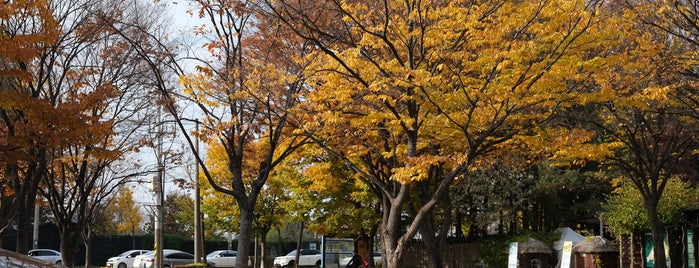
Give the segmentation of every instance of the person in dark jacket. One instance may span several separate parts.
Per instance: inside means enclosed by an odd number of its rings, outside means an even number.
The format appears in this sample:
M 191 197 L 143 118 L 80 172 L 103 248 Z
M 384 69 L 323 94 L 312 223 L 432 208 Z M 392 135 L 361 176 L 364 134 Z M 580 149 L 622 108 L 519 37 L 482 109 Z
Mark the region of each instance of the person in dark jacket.
M 349 268 L 357 268 L 361 266 L 363 264 L 361 256 L 360 257 L 356 251 L 355 250 L 354 254 L 348 263 L 346 267 Z

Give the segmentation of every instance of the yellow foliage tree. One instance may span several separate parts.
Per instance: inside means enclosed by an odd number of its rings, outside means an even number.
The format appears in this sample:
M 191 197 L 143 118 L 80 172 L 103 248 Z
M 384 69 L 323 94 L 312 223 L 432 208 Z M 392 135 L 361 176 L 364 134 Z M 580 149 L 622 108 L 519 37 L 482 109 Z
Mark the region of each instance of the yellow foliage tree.
M 113 202 L 118 209 L 115 218 L 117 222 L 116 229 L 120 234 L 125 234 L 134 235 L 139 229 L 143 218 L 140 213 L 139 206 L 137 206 L 133 197 L 133 193 L 130 188 L 123 186 L 119 188 L 118 195 Z
M 330 1 L 266 1 L 270 9 L 300 36 L 313 42 L 320 50 L 307 74 L 316 86 L 308 96 L 305 109 L 311 111 L 304 127 L 326 150 L 343 159 L 356 172 L 356 178 L 377 189 L 383 212 L 380 231 L 386 267 L 400 267 L 406 244 L 419 233 L 429 249 L 429 267 L 440 267 L 442 247 L 445 243 L 449 218 L 438 219 L 434 209 L 446 200 L 450 186 L 457 176 L 473 168 L 491 165 L 496 160 L 514 166 L 533 163 L 541 157 L 553 154 L 577 158 L 573 153 L 587 152 L 584 159 L 603 159 L 614 148 L 585 145 L 594 137 L 594 131 L 570 130 L 564 126 L 548 124 L 557 114 L 591 97 L 591 91 L 610 92 L 604 81 L 619 65 L 648 64 L 625 54 L 627 35 L 634 34 L 630 18 L 606 10 L 613 8 L 600 1 Z M 406 213 L 413 219 L 405 231 L 399 228 L 399 222 Z
M 267 235 L 272 228 L 279 228 L 279 226 L 287 216 L 280 204 L 286 198 L 284 189 L 280 186 L 276 171 L 275 175 L 270 177 L 266 185 L 260 192 L 258 197 L 259 201 L 256 203 L 252 226 L 252 231 L 259 240 L 261 249 L 260 254 L 260 260 L 264 262 L 266 254 Z M 238 207 L 233 205 L 228 194 L 215 190 L 206 178 L 202 178 L 200 181 L 202 192 L 202 211 L 209 216 L 206 219 L 207 232 L 207 236 L 221 235 L 217 232 L 236 233 L 240 226 L 240 211 Z M 229 160 L 224 147 L 219 144 L 210 144 L 207 154 L 207 165 L 211 178 L 216 184 L 225 185 L 232 176 L 228 168 L 228 164 Z M 245 183 L 252 183 L 247 178 Z
M 614 148 L 613 154 L 607 154 L 602 163 L 609 166 L 621 176 L 613 181 L 636 189 L 642 200 L 653 239 L 656 267 L 666 267 L 666 257 L 663 248 L 663 237 L 666 231 L 663 218 L 668 212 L 667 196 L 675 193 L 666 191 L 676 178 L 687 180 L 692 178 L 694 171 L 692 167 L 697 158 L 697 102 L 699 96 L 697 90 L 697 76 L 696 39 L 698 14 L 695 1 L 630 1 L 627 16 L 635 20 L 634 35 L 628 35 L 623 45 L 634 50 L 629 55 L 635 57 L 634 64 L 619 65 L 602 80 L 600 91 L 590 95 L 592 100 L 597 103 L 593 113 L 578 118 L 580 122 L 589 122 L 598 135 L 597 140 L 608 150 Z

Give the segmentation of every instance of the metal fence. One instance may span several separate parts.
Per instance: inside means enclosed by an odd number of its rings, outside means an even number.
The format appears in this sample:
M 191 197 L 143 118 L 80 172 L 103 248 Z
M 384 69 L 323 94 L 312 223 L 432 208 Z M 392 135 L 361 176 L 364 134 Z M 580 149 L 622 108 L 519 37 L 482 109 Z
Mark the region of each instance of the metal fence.
M 478 252 L 478 247 L 476 244 L 468 243 L 461 243 L 457 244 L 447 244 L 442 253 L 442 260 L 443 258 L 445 268 L 467 268 L 478 267 L 477 264 L 479 259 Z M 427 249 L 422 243 L 412 243 L 408 248 L 404 255 L 403 264 L 405 268 L 420 268 L 429 267 L 427 256 Z

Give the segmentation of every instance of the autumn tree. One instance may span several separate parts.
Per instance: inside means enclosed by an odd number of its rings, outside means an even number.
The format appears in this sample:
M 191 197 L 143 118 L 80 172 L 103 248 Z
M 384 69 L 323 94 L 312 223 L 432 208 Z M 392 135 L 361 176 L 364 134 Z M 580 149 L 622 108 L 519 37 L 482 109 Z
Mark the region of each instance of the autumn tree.
M 290 111 L 300 100 L 300 95 L 305 89 L 304 77 L 300 73 L 306 65 L 301 61 L 310 48 L 306 43 L 281 38 L 291 36 L 280 27 L 278 22 L 255 16 L 251 4 L 243 1 L 194 1 L 195 7 L 192 12 L 207 20 L 206 24 L 196 28 L 195 32 L 211 40 L 205 46 L 212 55 L 198 59 L 197 73 L 187 75 L 178 56 L 167 43 L 167 37 L 160 32 L 147 29 L 140 24 L 104 17 L 121 36 L 125 37 L 147 63 L 156 83 L 154 87 L 161 95 L 160 103 L 172 117 L 192 150 L 196 152 L 196 147 L 182 115 L 184 103 L 194 104 L 202 127 L 198 134 L 204 142 L 213 144 L 220 143 L 224 147 L 229 159 L 228 166 L 231 176 L 225 185 L 216 183 L 199 154 L 195 153 L 197 161 L 204 175 L 213 188 L 234 198 L 240 213 L 240 222 L 237 267 L 246 267 L 252 233 L 252 225 L 255 206 L 261 191 L 274 168 L 305 140 L 288 125 L 295 120 Z M 168 75 L 173 72 L 180 75 L 180 83 L 185 89 L 183 95 L 170 82 Z
M 130 154 L 136 152 L 150 141 L 149 130 L 153 104 L 148 87 L 150 80 L 142 71 L 145 66 L 140 58 L 119 35 L 113 33 L 110 27 L 101 23 L 100 14 L 116 15 L 130 12 L 127 4 L 92 0 L 52 1 L 49 6 L 60 26 L 60 31 L 54 43 L 46 44 L 31 70 L 34 78 L 27 86 L 36 88 L 55 112 L 41 115 L 51 122 L 45 126 L 57 133 L 46 152 L 47 167 L 42 173 L 40 193 L 47 200 L 60 231 L 63 263 L 68 266 L 73 266 L 76 249 L 85 238 L 84 234 L 95 217 L 120 185 L 144 175 L 153 170 L 129 159 Z
M 515 166 L 524 164 L 517 159 L 531 160 L 570 147 L 569 151 L 602 154 L 605 150 L 579 145 L 591 139 L 594 132 L 547 124 L 554 115 L 568 108 L 582 96 L 588 83 L 593 83 L 618 62 L 630 62 L 617 49 L 628 23 L 621 17 L 601 12 L 603 1 L 524 1 L 512 2 L 490 1 L 407 1 L 403 2 L 339 1 L 266 1 L 268 8 L 299 36 L 312 42 L 320 52 L 308 74 L 314 88 L 307 98 L 310 119 L 304 127 L 326 150 L 343 159 L 361 181 L 379 190 L 382 213 L 380 231 L 384 262 L 387 267 L 401 267 L 406 245 L 418 232 L 429 250 L 430 267 L 442 267 L 441 254 L 450 224 L 450 213 L 436 214 L 435 207 L 448 201 L 450 186 L 458 176 L 475 168 L 499 161 Z M 405 230 L 398 225 L 405 214 L 412 219 Z
M 3 3 L 0 7 L 0 169 L 2 173 L 2 186 L 3 208 L 11 209 L 2 213 L 3 217 L 0 223 L 2 232 L 12 225 L 18 226 L 16 244 L 17 252 L 24 253 L 29 249 L 29 233 L 39 182 L 48 165 L 45 157 L 53 139 L 61 135 L 57 132 L 46 128 L 52 122 L 43 115 L 58 113 L 56 109 L 51 107 L 42 91 L 30 85 L 34 79 L 32 64 L 39 60 L 45 45 L 55 42 L 57 30 L 56 22 L 48 7 L 48 1 L 14 1 Z M 9 194 L 11 205 L 5 206 Z
M 694 173 L 693 166 L 697 159 L 693 152 L 696 148 L 696 121 L 681 111 L 682 105 L 671 97 L 673 85 L 666 85 L 666 76 L 656 70 L 645 72 L 634 70 L 623 75 L 633 75 L 639 81 L 643 80 L 643 84 L 632 86 L 626 85 L 615 90 L 616 94 L 605 97 L 606 101 L 594 116 L 588 116 L 584 119 L 596 122 L 596 130 L 603 143 L 615 148 L 614 153 L 604 158 L 603 163 L 638 190 L 643 201 L 654 243 L 656 266 L 665 266 L 666 257 L 663 251 L 663 235 L 666 231 L 660 216 L 661 202 L 668 184 L 672 178 L 692 179 Z M 656 57 L 655 61 L 664 61 Z
M 328 237 L 354 238 L 372 253 L 380 221 L 380 206 L 375 194 L 379 190 L 370 188 L 366 185 L 354 179 L 354 174 L 346 166 L 341 159 L 327 153 L 320 146 L 305 146 L 286 161 L 284 165 L 277 171 L 277 175 L 280 179 L 275 180 L 288 194 L 289 198 L 280 205 L 289 213 L 287 224 L 291 224 L 295 221 L 304 221 L 307 229 L 324 235 Z M 374 267 L 374 263 L 370 260 L 370 267 Z
M 198 13 L 209 22 L 197 30 L 204 36 L 213 36 L 207 46 L 212 56 L 201 60 L 195 74 L 181 76 L 181 83 L 185 88 L 186 101 L 194 102 L 199 109 L 203 129 L 198 133 L 204 142 L 213 144 L 220 143 L 224 148 L 229 160 L 227 164 L 232 176 L 223 184 L 216 183 L 202 160 L 197 158 L 204 175 L 213 188 L 234 198 L 240 213 L 240 221 L 237 267 L 246 267 L 252 233 L 254 212 L 258 198 L 274 168 L 297 147 L 304 143 L 304 139 L 292 131 L 289 124 L 295 120 L 290 111 L 300 100 L 299 96 L 305 89 L 304 77 L 300 74 L 305 65 L 300 61 L 310 48 L 307 44 L 281 38 L 291 36 L 282 30 L 275 21 L 255 16 L 249 2 L 219 0 L 221 1 L 196 1 Z M 188 134 L 182 123 L 179 107 L 175 105 L 177 96 L 161 82 L 158 88 L 162 94 L 168 111 L 179 122 L 183 133 Z M 187 136 L 188 143 L 194 151 L 194 147 L 191 137 Z M 153 65 L 152 71 L 159 75 L 160 69 Z M 151 57 L 144 49 L 141 55 Z
M 191 196 L 188 194 L 177 191 L 172 191 L 167 194 L 165 198 L 164 208 L 163 231 L 165 233 L 178 235 L 182 237 L 193 237 L 194 230 L 193 226 L 194 222 L 194 202 Z
M 108 234 L 130 235 L 132 236 L 141 231 L 140 228 L 143 218 L 140 211 L 140 207 L 136 202 L 133 195 L 133 192 L 130 187 L 123 185 L 119 189 L 117 194 L 109 202 L 105 212 L 111 214 L 111 219 L 106 224 L 110 226 L 107 230 L 111 230 Z
M 647 232 L 647 230 L 651 228 L 648 214 L 645 208 L 637 205 L 645 202 L 640 192 L 634 184 L 627 181 L 616 179 L 619 184 L 604 206 L 602 216 L 609 230 L 617 234 L 631 234 Z M 681 227 L 686 224 L 685 213 L 695 209 L 696 200 L 699 199 L 699 189 L 693 187 L 688 183 L 676 177 L 669 180 L 666 185 L 664 192 L 659 201 L 658 216 L 663 225 L 667 227 Z
M 171 235 L 172 237 L 187 238 L 193 237 L 194 228 L 194 222 L 193 218 L 194 214 L 194 200 L 188 193 L 179 191 L 171 191 L 165 194 L 163 205 L 163 218 L 162 222 L 163 226 L 163 234 Z M 148 231 L 148 230 L 152 231 L 155 228 L 156 216 L 150 207 L 152 213 L 149 214 L 144 226 L 144 230 Z M 169 244 L 168 241 L 164 241 L 167 248 Z
M 261 267 L 266 267 L 265 263 L 267 248 L 267 236 L 273 228 L 279 228 L 281 224 L 287 220 L 288 213 L 279 205 L 289 198 L 283 186 L 283 179 L 277 170 L 261 191 L 256 204 L 253 221 L 252 231 L 259 242 Z M 227 194 L 214 190 L 204 177 L 200 182 L 202 191 L 202 210 L 206 216 L 207 236 L 220 235 L 220 232 L 236 233 L 240 226 L 239 210 L 236 205 L 231 205 L 230 199 Z M 207 165 L 210 169 L 210 175 L 219 184 L 224 184 L 227 179 L 231 177 L 227 165 L 229 161 L 222 145 L 212 144 L 207 151 Z
M 90 239 L 90 235 L 110 236 L 119 235 L 128 235 L 132 236 L 132 248 L 136 248 L 136 244 L 135 233 L 142 233 L 141 226 L 144 220 L 140 210 L 141 206 L 133 199 L 133 192 L 130 187 L 126 185 L 122 185 L 116 194 L 93 215 L 93 222 L 87 228 L 89 229 L 83 231 L 83 235 L 87 250 L 91 250 L 88 243 Z
M 679 23 L 682 19 L 680 13 L 675 13 L 676 17 L 669 19 L 665 16 L 673 13 L 674 7 L 663 2 L 657 4 L 653 1 L 630 1 L 626 12 L 616 12 L 633 20 L 634 24 L 627 26 L 631 34 L 619 46 L 619 50 L 627 50 L 637 64 L 616 65 L 613 72 L 598 84 L 587 100 L 581 103 L 580 109 L 591 112 L 586 114 L 578 114 L 576 121 L 584 123 L 598 135 L 594 140 L 607 148 L 608 153 L 600 162 L 616 175 L 609 180 L 622 180 L 624 184 L 632 184 L 641 195 L 653 239 L 656 267 L 665 267 L 667 257 L 663 249 L 663 236 L 666 227 L 661 217 L 662 200 L 672 179 L 693 180 L 697 171 L 693 166 L 696 161 L 697 132 L 696 101 L 695 83 L 687 64 L 687 56 L 695 53 L 681 37 L 675 36 L 677 25 L 669 28 L 652 26 Z M 681 7 L 685 3 L 673 2 Z

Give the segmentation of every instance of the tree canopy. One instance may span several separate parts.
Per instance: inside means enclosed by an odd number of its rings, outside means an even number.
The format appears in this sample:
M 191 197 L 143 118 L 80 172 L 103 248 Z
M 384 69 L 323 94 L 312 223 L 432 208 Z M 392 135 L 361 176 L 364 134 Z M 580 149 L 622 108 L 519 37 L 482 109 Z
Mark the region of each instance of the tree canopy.
M 670 204 L 669 196 L 695 197 L 698 112 L 696 56 L 698 11 L 696 2 L 571 0 L 503 1 L 442 0 L 402 1 L 286 0 L 192 0 L 190 13 L 206 20 L 191 31 L 206 41 L 197 54 L 187 55 L 170 40 L 156 3 L 91 0 L 26 0 L 4 2 L 0 7 L 0 169 L 2 176 L 0 227 L 18 226 L 17 251 L 26 251 L 29 220 L 38 194 L 46 199 L 62 232 L 62 251 L 69 253 L 121 184 L 153 172 L 163 172 L 163 166 L 149 167 L 129 156 L 156 144 L 156 108 L 164 108 L 194 151 L 193 135 L 208 145 L 206 160 L 196 151 L 209 223 L 220 231 L 239 232 L 237 267 L 245 267 L 251 239 L 291 221 L 300 221 L 313 231 L 372 239 L 378 233 L 386 267 L 403 267 L 407 245 L 417 236 L 427 247 L 428 267 L 442 267 L 441 253 L 454 229 L 476 238 L 490 231 L 538 230 L 593 217 L 601 198 L 614 187 L 623 185 L 610 199 L 608 219 L 622 232 L 650 228 L 659 248 L 662 230 L 677 220 L 684 207 Z M 171 232 L 189 236 L 193 216 L 176 210 L 192 205 L 188 195 L 169 195 Z M 640 197 L 648 224 L 613 216 L 625 213 L 624 205 Z M 183 125 L 194 120 L 199 127 L 194 134 Z M 662 250 L 656 249 L 658 263 L 664 264 Z M 118 200 L 129 201 L 126 191 Z
M 271 10 L 300 36 L 318 46 L 317 59 L 307 73 L 314 87 L 307 97 L 307 109 L 311 111 L 303 127 L 326 149 L 349 165 L 357 178 L 377 188 L 383 214 L 381 229 L 384 259 L 390 267 L 399 266 L 404 245 L 417 234 L 440 234 L 431 242 L 432 235 L 421 236 L 436 251 L 429 254 L 433 267 L 441 263 L 438 253 L 446 235 L 448 218 L 436 219 L 435 208 L 444 201 L 455 178 L 464 172 L 499 161 L 511 166 L 527 166 L 548 155 L 555 160 L 602 158 L 610 155 L 614 144 L 587 144 L 595 135 L 594 131 L 578 128 L 567 128 L 552 120 L 558 113 L 613 89 L 605 85 L 614 68 L 629 68 L 647 62 L 629 55 L 626 36 L 633 34 L 633 23 L 623 14 L 618 14 L 602 1 L 524 1 L 520 2 L 472 1 L 343 2 L 339 1 L 267 1 Z M 405 212 L 413 219 L 404 233 L 397 224 Z

